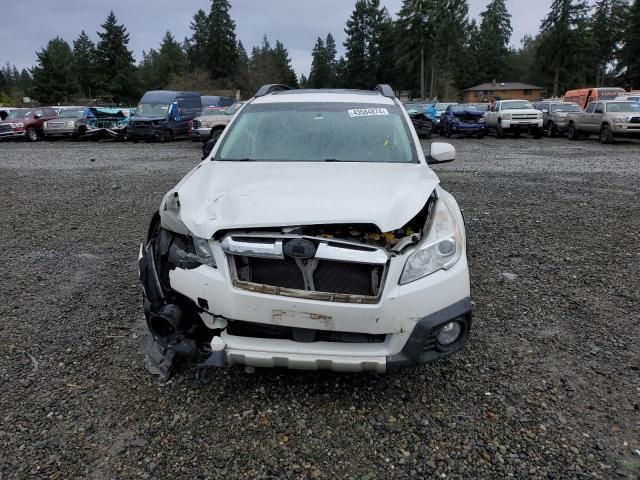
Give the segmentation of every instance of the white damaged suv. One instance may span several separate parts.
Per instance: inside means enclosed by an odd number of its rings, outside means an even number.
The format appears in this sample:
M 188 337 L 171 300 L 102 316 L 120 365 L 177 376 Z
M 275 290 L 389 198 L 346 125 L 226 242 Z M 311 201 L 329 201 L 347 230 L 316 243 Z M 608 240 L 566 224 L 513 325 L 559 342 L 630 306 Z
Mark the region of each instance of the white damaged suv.
M 281 85 L 266 85 L 240 109 L 209 156 L 165 196 L 150 226 L 147 243 L 140 248 L 139 271 L 144 293 L 144 311 L 153 339 L 147 351 L 147 360 L 154 370 L 168 377 L 178 355 L 209 355 L 201 367 L 241 364 L 249 366 L 384 372 L 394 368 L 428 363 L 462 350 L 471 329 L 470 285 L 463 217 L 456 200 L 439 186 L 439 180 L 428 164 L 453 161 L 456 150 L 449 144 L 433 143 L 425 156 L 410 119 L 390 87 L 382 84 L 373 91 L 329 90 L 293 90 Z

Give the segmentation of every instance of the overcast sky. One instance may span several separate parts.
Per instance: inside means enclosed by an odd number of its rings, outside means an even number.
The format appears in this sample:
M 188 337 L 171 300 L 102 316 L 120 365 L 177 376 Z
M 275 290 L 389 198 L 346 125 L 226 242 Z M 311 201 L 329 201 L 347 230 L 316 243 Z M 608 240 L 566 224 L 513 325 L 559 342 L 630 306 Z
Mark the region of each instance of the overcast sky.
M 2 0 L 2 14 L 0 18 L 0 63 L 10 62 L 20 68 L 32 66 L 35 62 L 35 53 L 57 34 L 71 43 L 83 28 L 96 41 L 96 32 L 112 8 L 120 23 L 124 23 L 130 34 L 130 48 L 135 52 L 136 61 L 140 60 L 142 51 L 157 48 L 165 31 L 170 30 L 179 41 L 190 34 L 189 23 L 197 9 L 209 10 L 210 0 L 111 0 L 105 1 L 83 0 L 37 0 L 21 1 Z M 264 33 L 274 43 L 276 39 L 281 40 L 289 50 L 294 68 L 298 74 L 308 75 L 311 63 L 311 51 L 317 38 L 331 32 L 339 45 L 339 54 L 343 53 L 344 29 L 346 21 L 353 9 L 356 0 L 231 0 L 231 14 L 237 25 L 237 34 L 247 50 L 260 43 Z M 541 21 L 551 4 L 551 0 L 507 0 L 514 29 L 512 43 L 518 46 L 524 34 L 537 32 Z M 470 17 L 477 17 L 490 0 L 470 0 Z M 395 16 L 403 0 L 382 0 L 382 4 Z

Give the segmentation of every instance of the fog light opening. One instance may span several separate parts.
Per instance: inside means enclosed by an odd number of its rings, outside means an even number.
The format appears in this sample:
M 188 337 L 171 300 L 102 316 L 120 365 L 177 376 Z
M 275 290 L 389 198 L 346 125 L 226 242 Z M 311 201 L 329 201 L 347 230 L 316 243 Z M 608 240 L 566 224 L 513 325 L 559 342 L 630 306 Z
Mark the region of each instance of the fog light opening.
M 462 325 L 458 321 L 453 321 L 445 324 L 441 329 L 437 337 L 438 343 L 443 346 L 449 346 L 456 342 L 461 336 L 463 331 Z

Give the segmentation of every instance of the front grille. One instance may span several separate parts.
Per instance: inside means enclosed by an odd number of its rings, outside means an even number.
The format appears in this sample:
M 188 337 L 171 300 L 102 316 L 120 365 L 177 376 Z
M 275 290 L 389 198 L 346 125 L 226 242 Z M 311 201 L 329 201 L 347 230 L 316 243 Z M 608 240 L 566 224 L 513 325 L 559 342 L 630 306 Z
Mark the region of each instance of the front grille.
M 535 120 L 538 118 L 537 115 L 533 114 L 522 114 L 518 115 L 512 115 L 512 119 L 515 120 Z
M 249 272 L 245 278 L 249 281 L 255 283 L 285 288 L 304 290 L 304 280 L 302 274 L 295 261 L 292 259 L 279 260 L 275 259 L 251 258 L 248 264 Z M 238 260 L 242 257 L 235 257 Z
M 336 241 L 330 241 L 313 237 L 285 237 L 269 238 L 262 236 L 227 236 L 221 242 L 222 249 L 227 255 L 234 285 L 239 288 L 259 293 L 344 303 L 377 303 L 383 286 L 389 257 L 387 251 L 379 247 Z
M 197 129 L 201 128 L 201 122 L 198 120 L 193 120 L 192 125 L 193 129 Z
M 332 293 L 350 295 L 375 296 L 375 292 L 380 286 L 383 267 L 375 265 L 370 265 L 324 260 L 319 260 L 312 275 L 315 292 Z M 293 258 L 277 259 L 255 258 L 237 256 L 233 256 L 239 280 L 246 282 L 280 288 L 304 291 L 305 287 L 304 277 L 301 269 Z
M 463 115 L 457 117 L 460 121 L 461 122 L 467 124 L 478 124 L 479 122 L 479 117 L 474 116 L 470 115 Z
M 0 132 L 8 132 L 12 130 L 12 129 L 11 125 L 5 124 L 1 124 L 0 127 Z
M 640 124 L 640 117 L 635 117 L 631 118 L 631 119 L 629 123 L 635 123 L 633 124 L 637 123 Z
M 47 125 L 48 128 L 64 128 L 65 124 L 64 122 L 48 122 Z
M 371 265 L 365 265 L 331 261 L 319 261 L 318 265 L 313 275 L 316 290 L 321 292 L 336 293 L 342 293 L 356 295 L 373 296 L 372 276 L 373 274 Z

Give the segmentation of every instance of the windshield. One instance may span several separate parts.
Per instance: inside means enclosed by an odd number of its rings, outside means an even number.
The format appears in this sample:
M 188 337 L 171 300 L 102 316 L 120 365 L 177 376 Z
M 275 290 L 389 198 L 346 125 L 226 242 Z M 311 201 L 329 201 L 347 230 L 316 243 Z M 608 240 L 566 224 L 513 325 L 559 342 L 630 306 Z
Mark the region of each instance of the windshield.
M 83 118 L 84 116 L 84 110 L 65 110 L 60 113 L 59 117 L 62 118 Z
M 31 110 L 27 109 L 18 109 L 10 111 L 7 117 L 9 119 L 31 118 L 33 117 L 33 113 Z
M 436 110 L 441 111 L 442 111 L 446 110 L 449 106 L 454 105 L 458 105 L 455 103 L 437 103 L 435 106 Z
M 578 105 L 566 104 L 568 105 L 561 104 L 563 105 L 552 105 L 551 108 L 551 112 L 581 112 L 582 110 Z
M 607 104 L 607 112 L 613 113 L 620 112 L 640 112 L 640 103 L 636 102 L 614 102 Z
M 397 105 L 334 103 L 276 103 L 259 105 L 251 104 L 245 107 L 232 125 L 216 155 L 215 160 L 230 161 L 286 161 L 309 162 L 335 161 L 340 162 L 374 162 L 417 163 L 417 155 L 412 143 L 409 129 Z
M 169 104 L 139 104 L 136 110 L 136 116 L 155 117 L 166 117 L 169 110 L 170 106 Z
M 533 109 L 533 107 L 531 103 L 526 101 L 510 101 L 506 102 L 502 102 L 502 109 L 504 110 L 508 109 L 512 110 Z

